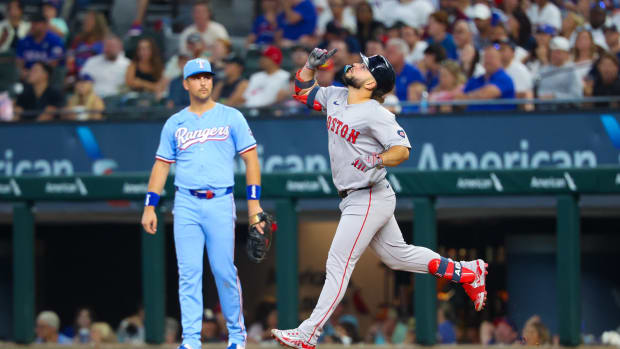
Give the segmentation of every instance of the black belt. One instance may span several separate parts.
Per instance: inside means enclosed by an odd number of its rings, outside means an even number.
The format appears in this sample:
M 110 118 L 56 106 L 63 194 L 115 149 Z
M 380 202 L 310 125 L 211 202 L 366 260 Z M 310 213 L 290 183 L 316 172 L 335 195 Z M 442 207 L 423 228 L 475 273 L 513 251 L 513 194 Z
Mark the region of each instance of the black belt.
M 349 189 L 343 190 L 338 192 L 339 197 L 343 199 L 345 198 L 351 193 L 355 191 L 369 189 L 373 187 L 372 185 L 370 186 L 368 186 L 359 188 Z

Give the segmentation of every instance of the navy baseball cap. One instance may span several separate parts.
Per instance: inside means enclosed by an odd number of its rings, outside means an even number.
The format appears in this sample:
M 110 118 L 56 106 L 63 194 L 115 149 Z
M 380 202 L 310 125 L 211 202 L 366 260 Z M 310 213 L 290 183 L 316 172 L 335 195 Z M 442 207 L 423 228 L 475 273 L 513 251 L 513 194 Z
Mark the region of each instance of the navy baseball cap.
M 191 76 L 196 74 L 205 73 L 209 74 L 214 75 L 211 68 L 211 65 L 208 60 L 201 58 L 197 58 L 191 60 L 186 63 L 184 67 L 183 72 L 184 80 Z

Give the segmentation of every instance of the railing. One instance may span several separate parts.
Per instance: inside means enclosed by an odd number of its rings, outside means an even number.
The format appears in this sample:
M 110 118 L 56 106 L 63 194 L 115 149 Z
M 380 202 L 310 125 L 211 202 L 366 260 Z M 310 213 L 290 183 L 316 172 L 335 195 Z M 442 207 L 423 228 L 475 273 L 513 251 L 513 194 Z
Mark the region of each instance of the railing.
M 620 97 L 611 96 L 609 97 L 586 97 L 579 99 L 555 99 L 551 100 L 541 99 L 509 99 L 440 101 L 385 103 L 386 107 L 399 107 L 404 111 L 396 114 L 400 116 L 414 116 L 422 114 L 458 114 L 479 113 L 479 111 L 468 112 L 463 109 L 468 106 L 496 106 L 515 105 L 518 109 L 506 111 L 497 110 L 493 112 L 528 112 L 520 108 L 529 105 L 534 106 L 534 110 L 542 110 L 547 111 L 573 109 L 583 110 L 606 109 L 614 106 L 620 106 Z M 181 107 L 169 108 L 159 104 L 149 97 L 144 99 L 146 105 L 140 105 L 140 99 L 131 99 L 131 106 L 124 105 L 106 108 L 103 112 L 94 110 L 88 111 L 79 111 L 83 113 L 102 113 L 105 120 L 162 120 L 181 109 Z M 237 108 L 248 118 L 275 117 L 286 117 L 310 115 L 319 115 L 319 112 L 312 111 L 301 105 L 287 103 L 259 108 Z M 26 111 L 21 114 L 27 117 L 36 117 L 42 111 Z M 439 109 L 446 106 L 453 107 L 451 113 L 442 113 Z M 75 112 L 63 110 L 56 112 L 61 117 Z M 410 112 L 406 109 L 411 106 Z

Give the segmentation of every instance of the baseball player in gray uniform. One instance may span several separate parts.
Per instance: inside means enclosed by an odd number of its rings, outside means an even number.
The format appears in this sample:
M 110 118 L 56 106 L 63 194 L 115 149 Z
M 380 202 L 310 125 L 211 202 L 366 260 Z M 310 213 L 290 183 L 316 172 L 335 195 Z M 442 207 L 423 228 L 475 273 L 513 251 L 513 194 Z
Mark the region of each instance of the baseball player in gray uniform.
M 420 273 L 432 273 L 438 277 L 462 284 L 478 312 L 484 307 L 486 299 L 485 281 L 487 264 L 482 260 L 457 262 L 441 256 L 428 248 L 406 244 L 394 216 L 396 197 L 386 178 L 386 167 L 395 167 L 408 159 L 411 146 L 406 133 L 396 121 L 395 116 L 381 105 L 384 95 L 394 88 L 395 74 L 391 64 L 381 55 L 369 57 L 362 55 L 362 63 L 345 66 L 344 80 L 346 87 L 319 87 L 314 78 L 316 69 L 325 63 L 335 52 L 315 48 L 311 53 L 305 67 L 296 73 L 296 99 L 314 109 L 324 111 L 327 115 L 326 123 L 333 180 L 342 200 L 339 206 L 342 214 L 330 248 L 326 265 L 326 280 L 315 308 L 309 318 L 296 329 L 282 330 L 274 329 L 271 334 L 283 346 L 300 349 L 314 349 L 323 327 L 344 295 L 355 265 L 368 246 L 392 269 Z

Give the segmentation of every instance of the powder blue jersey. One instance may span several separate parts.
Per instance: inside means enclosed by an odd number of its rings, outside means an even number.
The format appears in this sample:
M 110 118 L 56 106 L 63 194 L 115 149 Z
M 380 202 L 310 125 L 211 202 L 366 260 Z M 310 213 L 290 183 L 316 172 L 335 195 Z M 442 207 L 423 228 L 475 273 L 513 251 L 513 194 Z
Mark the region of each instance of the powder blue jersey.
M 166 122 L 161 133 L 160 143 L 156 155 L 156 159 L 169 163 L 176 163 L 175 184 L 179 188 L 192 189 L 223 188 L 234 185 L 233 167 L 235 154 L 250 151 L 256 147 L 256 141 L 245 118 L 238 110 L 218 103 L 211 109 L 200 116 L 191 112 L 186 108 L 171 116 Z

